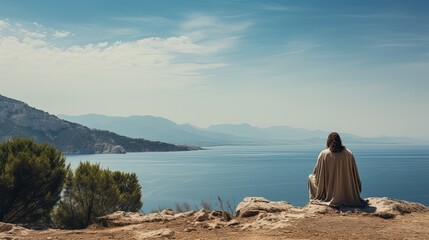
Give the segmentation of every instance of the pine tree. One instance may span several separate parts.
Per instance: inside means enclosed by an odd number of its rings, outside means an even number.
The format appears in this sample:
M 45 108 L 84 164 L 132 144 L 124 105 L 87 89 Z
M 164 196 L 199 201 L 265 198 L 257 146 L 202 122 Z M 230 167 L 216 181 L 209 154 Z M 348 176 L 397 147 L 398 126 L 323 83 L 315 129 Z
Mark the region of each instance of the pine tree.
M 65 159 L 59 151 L 52 146 L 45 144 L 38 144 L 30 139 L 16 138 L 0 143 L 0 222 L 21 223 L 28 223 L 37 221 L 43 217 L 48 216 L 52 208 L 60 198 L 60 196 L 68 169 L 65 164 Z
M 113 172 L 107 169 L 102 169 L 99 164 L 92 164 L 85 162 L 79 165 L 73 174 L 71 171 L 68 175 L 63 196 L 53 214 L 53 220 L 57 227 L 66 228 L 84 228 L 91 224 L 96 222 L 97 217 L 105 215 L 119 210 L 128 211 L 139 211 L 142 205 L 141 200 L 141 188 L 134 173 L 131 174 L 119 172 Z

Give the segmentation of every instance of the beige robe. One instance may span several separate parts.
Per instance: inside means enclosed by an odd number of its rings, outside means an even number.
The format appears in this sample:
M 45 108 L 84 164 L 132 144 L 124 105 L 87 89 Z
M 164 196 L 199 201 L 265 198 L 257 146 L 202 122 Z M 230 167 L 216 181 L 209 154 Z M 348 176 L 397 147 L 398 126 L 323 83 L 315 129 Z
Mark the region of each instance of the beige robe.
M 310 199 L 312 203 L 334 206 L 362 206 L 365 202 L 360 198 L 361 187 L 361 183 L 354 156 L 347 148 L 338 153 L 331 152 L 329 149 L 324 149 L 319 155 L 313 174 L 310 174 L 308 184 Z

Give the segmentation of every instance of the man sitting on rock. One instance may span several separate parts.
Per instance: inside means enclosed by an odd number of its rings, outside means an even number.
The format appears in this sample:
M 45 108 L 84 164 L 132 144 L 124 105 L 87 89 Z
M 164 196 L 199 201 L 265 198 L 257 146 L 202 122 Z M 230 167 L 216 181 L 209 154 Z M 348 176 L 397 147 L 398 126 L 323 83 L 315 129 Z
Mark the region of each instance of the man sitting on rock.
M 361 187 L 361 183 L 354 156 L 351 151 L 342 145 L 341 139 L 338 133 L 332 131 L 327 138 L 327 148 L 320 153 L 315 167 L 313 172 L 309 177 L 308 183 L 310 202 L 316 204 L 321 204 L 336 207 L 344 206 L 357 207 L 363 206 L 366 202 L 360 197 Z

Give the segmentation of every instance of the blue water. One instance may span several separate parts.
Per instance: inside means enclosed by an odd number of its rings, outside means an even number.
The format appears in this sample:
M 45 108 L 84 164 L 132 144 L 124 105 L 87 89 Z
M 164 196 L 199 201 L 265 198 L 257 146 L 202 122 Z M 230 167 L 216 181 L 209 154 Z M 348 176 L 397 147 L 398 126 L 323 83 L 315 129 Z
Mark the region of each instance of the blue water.
M 157 208 L 174 208 L 176 203 L 187 202 L 194 206 L 199 205 L 201 200 L 211 202 L 215 208 L 217 195 L 234 205 L 239 203 L 246 196 L 262 196 L 272 200 L 284 200 L 296 205 L 303 206 L 308 202 L 307 177 L 312 172 L 319 152 L 323 146 L 311 145 L 288 145 L 286 146 L 238 146 L 216 147 L 201 151 L 149 153 L 129 153 L 122 155 L 73 155 L 67 156 L 67 160 L 74 169 L 81 161 L 99 162 L 101 166 L 109 169 L 136 173 L 142 186 L 143 211 L 147 212 Z M 363 186 L 362 197 L 383 196 L 419 202 L 429 206 L 429 146 L 391 145 L 349 145 L 355 156 Z

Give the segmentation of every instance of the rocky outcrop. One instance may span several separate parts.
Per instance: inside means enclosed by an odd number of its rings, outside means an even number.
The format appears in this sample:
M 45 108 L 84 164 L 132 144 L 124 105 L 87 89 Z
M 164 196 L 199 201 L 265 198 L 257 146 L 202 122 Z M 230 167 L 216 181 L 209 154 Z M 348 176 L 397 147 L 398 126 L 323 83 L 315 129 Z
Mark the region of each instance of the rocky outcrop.
M 228 212 L 215 210 L 211 211 L 203 209 L 197 212 L 193 211 L 179 213 L 170 209 L 166 209 L 158 213 L 153 213 L 144 215 L 140 213 L 117 212 L 98 218 L 99 224 L 106 227 L 132 225 L 152 222 L 168 222 L 182 218 L 187 220 L 191 225 L 187 227 L 187 231 L 191 231 L 195 227 L 200 227 L 213 229 L 223 227 L 234 227 L 238 226 L 244 229 L 271 229 L 284 228 L 291 225 L 291 223 L 299 219 L 315 217 L 319 215 L 331 214 L 335 215 L 354 214 L 365 216 L 374 216 L 386 219 L 393 218 L 400 215 L 416 212 L 428 212 L 429 208 L 421 204 L 405 201 L 386 198 L 367 198 L 368 205 L 361 208 L 353 208 L 349 207 L 335 208 L 323 205 L 309 204 L 304 207 L 296 207 L 284 201 L 273 201 L 260 197 L 249 197 L 244 199 L 237 206 L 235 219 Z M 243 221 L 239 219 L 252 219 Z
M 87 154 L 98 153 L 116 153 L 135 152 L 158 151 L 179 151 L 196 150 L 201 148 L 195 147 L 175 145 L 162 142 L 128 138 L 108 131 L 93 129 L 74 123 L 60 119 L 57 117 L 46 112 L 31 107 L 25 103 L 5 97 L 0 95 L 0 141 L 9 139 L 13 137 L 29 137 L 40 143 L 50 143 L 64 153 L 83 153 Z
M 230 221 L 232 218 L 231 214 L 228 213 L 228 212 L 217 210 L 209 211 L 205 209 L 201 209 L 200 211 L 196 212 L 194 216 L 193 221 L 198 222 L 203 222 L 209 220 L 216 220 L 226 222 Z
M 182 213 L 177 213 L 170 209 L 165 209 L 158 213 L 153 213 L 145 215 L 140 213 L 134 213 L 119 211 L 113 213 L 108 215 L 104 216 L 98 218 L 98 223 L 103 226 L 107 227 L 118 226 L 124 226 L 138 224 L 148 222 L 167 222 L 175 219 L 193 216 L 195 213 L 195 211 L 184 212 Z
M 147 232 L 142 232 L 136 231 L 134 235 L 135 237 L 135 239 L 154 239 L 158 238 L 167 239 L 174 238 L 174 231 L 170 230 L 171 229 L 163 228 L 165 229 L 161 229 Z
M 278 212 L 289 211 L 293 206 L 287 202 L 282 202 L 284 201 L 277 202 L 271 201 L 261 197 L 248 197 L 243 199 L 243 201 L 239 203 L 236 209 L 236 216 L 241 217 L 251 217 L 257 215 L 261 213 L 273 213 Z
M 182 231 L 187 232 L 196 231 L 196 227 L 200 227 L 210 229 L 215 229 L 227 226 L 235 226 L 240 223 L 236 220 L 232 220 L 232 216 L 228 212 L 216 210 L 210 211 L 203 209 L 197 212 L 191 211 L 179 213 L 170 209 L 166 209 L 160 212 L 144 215 L 140 213 L 132 213 L 120 211 L 98 218 L 98 224 L 105 227 L 116 227 L 149 223 L 158 223 L 156 222 L 164 223 L 180 219 L 184 219 L 190 224 Z M 139 235 L 138 239 L 143 237 Z
M 129 212 L 118 211 L 111 214 L 97 218 L 99 224 L 105 227 L 121 226 L 125 226 L 129 225 L 138 224 L 143 222 L 141 218 L 142 218 L 142 214 L 139 213 Z
M 286 202 L 278 201 L 272 201 L 259 197 L 250 197 L 245 199 L 236 207 L 236 216 L 239 218 L 245 218 L 254 217 L 255 219 L 243 225 L 241 229 L 271 229 L 284 228 L 291 225 L 293 221 L 304 218 L 314 217 L 321 214 L 356 214 L 364 216 L 374 216 L 384 218 L 384 219 L 395 218 L 396 216 L 415 212 L 425 212 L 429 211 L 429 208 L 421 204 L 417 203 L 387 198 L 370 198 L 366 199 L 368 204 L 364 207 L 359 208 L 355 207 L 346 207 L 334 208 L 323 205 L 309 204 L 302 208 L 300 207 L 295 207 Z
M 283 228 L 290 225 L 290 221 L 297 218 L 303 218 L 305 215 L 304 211 L 301 208 L 293 206 L 287 202 L 281 201 L 271 201 L 267 199 L 260 197 L 249 197 L 244 199 L 239 203 L 236 209 L 236 216 L 239 218 L 245 218 L 254 217 L 255 219 L 247 223 L 243 224 L 242 229 L 272 229 Z
M 224 211 L 210 211 L 203 209 L 198 211 L 176 212 L 170 209 L 166 209 L 160 212 L 148 214 L 124 212 L 117 212 L 98 218 L 98 224 L 82 230 L 59 230 L 55 229 L 31 230 L 15 224 L 0 223 L 0 239 L 153 239 L 217 239 L 221 238 L 232 239 L 330 239 L 336 238 L 349 239 L 372 239 L 376 238 L 389 239 L 402 239 L 410 236 L 414 239 L 426 239 L 429 233 L 427 222 L 429 214 L 429 208 L 421 204 L 387 198 L 367 198 L 368 205 L 361 208 L 334 208 L 322 205 L 309 204 L 304 207 L 296 207 L 284 201 L 272 201 L 259 197 L 248 197 L 238 204 L 235 217 Z M 386 220 L 384 220 L 397 217 L 394 221 Z M 348 222 L 348 226 L 343 224 L 344 220 Z
M 0 239 L 14 239 L 18 236 L 27 236 L 30 230 L 29 230 L 25 228 L 14 224 L 4 223 L 0 222 Z
M 100 153 L 107 154 L 111 153 L 116 154 L 122 154 L 126 153 L 125 149 L 121 146 L 119 145 L 115 145 L 108 143 L 102 143 L 100 144 L 95 144 L 95 149 L 94 153 Z
M 385 197 L 381 198 L 372 197 L 367 199 L 368 201 L 368 206 L 361 210 L 362 212 L 366 212 L 379 217 L 388 219 L 389 218 L 393 218 L 399 215 L 407 214 L 415 212 L 429 212 L 429 207 L 419 203 L 393 199 Z

